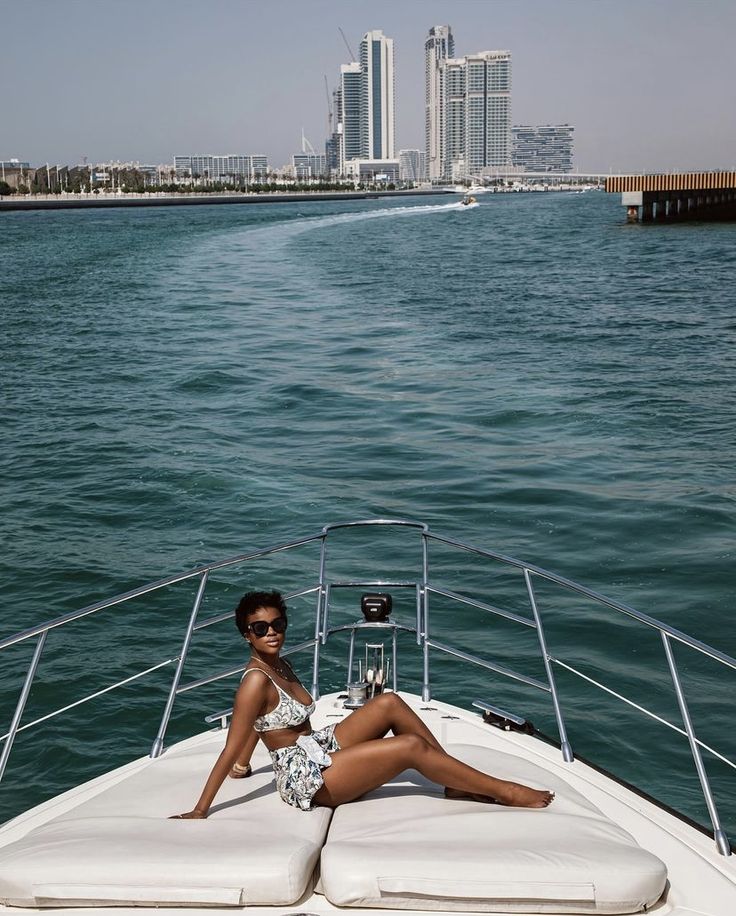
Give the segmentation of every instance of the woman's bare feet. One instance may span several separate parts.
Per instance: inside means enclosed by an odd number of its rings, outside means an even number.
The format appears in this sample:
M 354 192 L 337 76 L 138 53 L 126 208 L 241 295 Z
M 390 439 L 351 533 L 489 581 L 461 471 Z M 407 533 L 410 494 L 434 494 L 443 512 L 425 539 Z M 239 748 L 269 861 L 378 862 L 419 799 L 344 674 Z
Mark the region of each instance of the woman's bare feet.
M 456 800 L 470 800 L 487 804 L 497 804 L 498 802 L 496 798 L 489 796 L 457 790 L 449 787 L 445 787 L 444 792 L 444 796 L 449 799 Z
M 466 792 L 448 787 L 444 791 L 445 797 L 451 799 L 464 799 L 489 804 L 498 804 L 506 806 L 537 808 L 547 807 L 554 799 L 556 793 L 543 790 L 537 790 L 512 782 L 500 781 L 504 791 L 498 793 L 496 797 Z
M 252 775 L 252 771 L 250 763 L 243 765 L 236 762 L 232 767 L 229 774 L 230 778 L 237 779 L 248 777 Z

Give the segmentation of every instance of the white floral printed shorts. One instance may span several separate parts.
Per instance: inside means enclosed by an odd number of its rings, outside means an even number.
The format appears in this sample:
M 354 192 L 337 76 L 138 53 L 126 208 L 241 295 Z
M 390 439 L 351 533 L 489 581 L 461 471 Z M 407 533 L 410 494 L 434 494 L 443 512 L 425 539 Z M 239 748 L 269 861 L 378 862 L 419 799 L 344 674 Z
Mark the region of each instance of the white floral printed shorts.
M 329 754 L 341 749 L 334 735 L 335 724 L 332 724 L 309 735 L 301 735 L 295 744 L 270 752 L 276 779 L 276 787 L 282 799 L 288 804 L 305 811 L 313 809 L 313 798 L 325 782 L 321 772 L 332 764 Z

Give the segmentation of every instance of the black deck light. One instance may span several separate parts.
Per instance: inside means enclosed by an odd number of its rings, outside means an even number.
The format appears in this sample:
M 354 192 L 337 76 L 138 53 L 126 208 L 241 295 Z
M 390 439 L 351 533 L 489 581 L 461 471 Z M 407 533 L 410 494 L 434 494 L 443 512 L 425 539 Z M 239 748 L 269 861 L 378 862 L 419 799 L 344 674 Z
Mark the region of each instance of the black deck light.
M 362 595 L 361 600 L 361 610 L 364 617 L 367 622 L 387 622 L 392 609 L 392 595 L 384 593 L 367 593 Z

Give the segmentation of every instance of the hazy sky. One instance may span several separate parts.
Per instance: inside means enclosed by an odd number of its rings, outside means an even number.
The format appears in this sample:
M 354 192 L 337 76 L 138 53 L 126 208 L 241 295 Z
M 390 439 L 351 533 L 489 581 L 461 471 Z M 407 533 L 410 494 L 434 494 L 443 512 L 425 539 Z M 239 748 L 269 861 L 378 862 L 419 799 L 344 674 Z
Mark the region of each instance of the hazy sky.
M 348 54 L 338 31 L 340 25 L 354 48 L 365 31 L 378 27 L 395 40 L 397 147 L 423 147 L 424 99 L 423 42 L 431 24 L 451 24 L 458 54 L 505 48 L 513 52 L 513 123 L 570 123 L 576 126 L 575 165 L 581 170 L 630 170 L 694 168 L 736 168 L 736 0 L 312 0 L 0 0 L 0 158 L 18 157 L 34 164 L 130 159 L 151 163 L 170 162 L 176 153 L 267 153 L 273 166 L 283 165 L 300 146 L 301 128 L 316 147 L 322 147 L 328 125 L 324 74 L 332 87 Z

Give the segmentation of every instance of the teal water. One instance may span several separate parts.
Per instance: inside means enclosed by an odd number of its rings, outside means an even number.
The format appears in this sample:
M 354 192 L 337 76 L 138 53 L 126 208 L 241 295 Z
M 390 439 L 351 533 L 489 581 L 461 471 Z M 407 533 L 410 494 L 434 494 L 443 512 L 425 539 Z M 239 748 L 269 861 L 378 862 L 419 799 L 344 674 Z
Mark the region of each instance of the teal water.
M 147 210 L 3 214 L 0 229 L 3 392 L 3 538 L 0 631 L 3 635 L 181 569 L 315 531 L 325 523 L 377 516 L 422 519 L 435 530 L 537 563 L 638 608 L 736 655 L 733 619 L 736 419 L 733 407 L 735 224 L 626 225 L 617 197 L 591 194 L 491 196 L 472 212 L 419 200 Z M 19 736 L 0 795 L 0 818 L 146 751 L 156 730 L 172 667 Z M 191 606 L 192 586 L 180 586 L 170 596 L 149 597 L 51 635 L 24 722 L 173 655 Z M 685 742 L 560 669 L 558 677 L 574 748 L 702 820 L 706 817 Z M 583 601 L 540 588 L 551 651 L 679 725 L 659 638 Z M 688 650 L 676 651 L 701 738 L 736 758 L 732 705 L 735 674 Z M 536 675 L 541 671 L 529 633 L 435 602 L 437 637 Z M 555 724 L 539 694 L 441 658 L 432 666 L 437 695 L 466 706 L 477 697 L 529 714 L 550 733 Z M 206 614 L 228 611 L 246 588 L 271 584 L 290 591 L 312 580 L 310 551 L 213 577 Z M 527 614 L 519 578 L 437 551 L 435 569 L 446 585 Z M 376 547 L 345 537 L 334 559 L 351 574 L 366 576 L 374 558 L 399 576 L 416 557 L 414 540 L 382 538 Z M 243 654 L 230 625 L 203 631 L 186 674 L 193 677 L 237 663 Z M 202 728 L 202 716 L 229 705 L 234 683 L 228 681 L 179 698 L 170 738 Z M 30 652 L 26 645 L 1 653 L 0 728 L 8 723 Z M 708 761 L 727 823 L 736 831 L 733 769 Z M 339 687 L 343 645 L 328 649 L 323 688 Z M 419 666 L 407 641 L 402 669 L 408 689 L 416 689 Z M 307 604 L 297 602 L 291 619 L 294 639 L 308 636 Z M 344 595 L 335 613 L 353 619 L 357 596 Z M 411 618 L 411 602 L 398 602 L 397 613 Z

